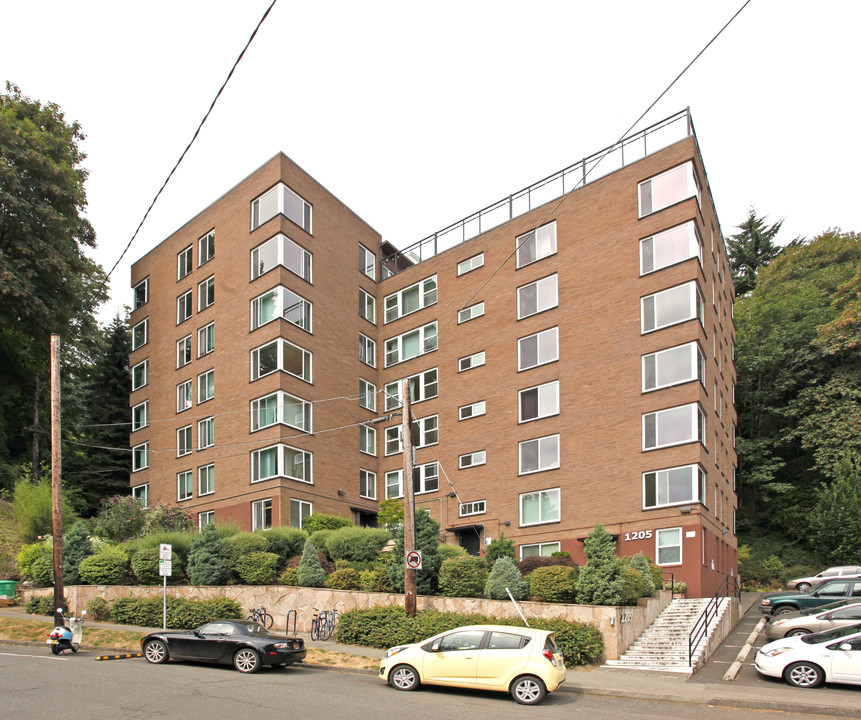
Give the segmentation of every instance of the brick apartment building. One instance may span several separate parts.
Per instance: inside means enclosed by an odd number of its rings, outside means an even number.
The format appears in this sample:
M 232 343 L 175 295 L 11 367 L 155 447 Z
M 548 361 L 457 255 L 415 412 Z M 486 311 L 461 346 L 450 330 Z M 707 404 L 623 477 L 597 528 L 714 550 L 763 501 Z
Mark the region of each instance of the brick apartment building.
M 616 537 L 620 556 L 643 551 L 688 585 L 689 595 L 710 595 L 726 574 L 736 572 L 733 288 L 727 254 L 689 114 L 685 111 L 627 139 L 607 153 L 598 153 L 400 252 L 282 153 L 276 155 L 133 265 L 131 491 L 146 502 L 177 502 L 203 524 L 229 519 L 248 529 L 299 524 L 312 511 L 352 517 L 357 524 L 374 524 L 379 500 L 403 495 L 400 427 L 399 408 L 398 380 L 411 378 L 416 502 L 440 522 L 446 540 L 476 553 L 504 531 L 522 556 L 566 550 L 582 564 L 583 540 L 599 521 Z

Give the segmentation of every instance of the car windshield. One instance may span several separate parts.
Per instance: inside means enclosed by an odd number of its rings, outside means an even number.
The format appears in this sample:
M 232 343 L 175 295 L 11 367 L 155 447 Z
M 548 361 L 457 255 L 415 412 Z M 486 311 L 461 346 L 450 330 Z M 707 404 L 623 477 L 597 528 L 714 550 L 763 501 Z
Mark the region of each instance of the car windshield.
M 269 632 L 261 625 L 257 623 L 249 621 L 233 621 L 239 633 L 250 635 L 264 635 Z
M 861 632 L 861 622 L 855 624 L 833 629 L 826 631 L 802 637 L 801 641 L 807 644 L 818 644 L 825 643 L 840 639 Z

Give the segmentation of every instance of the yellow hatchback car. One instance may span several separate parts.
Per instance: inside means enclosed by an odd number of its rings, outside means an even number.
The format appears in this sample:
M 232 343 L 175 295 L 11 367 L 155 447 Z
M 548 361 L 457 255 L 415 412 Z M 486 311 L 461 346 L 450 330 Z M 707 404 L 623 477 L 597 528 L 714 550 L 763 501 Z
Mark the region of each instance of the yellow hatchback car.
M 381 662 L 379 677 L 398 690 L 411 691 L 425 684 L 508 692 L 519 703 L 529 705 L 540 703 L 548 692 L 556 690 L 567 677 L 563 656 L 556 644 L 553 631 L 511 626 L 481 625 L 456 628 L 418 643 L 390 648 Z

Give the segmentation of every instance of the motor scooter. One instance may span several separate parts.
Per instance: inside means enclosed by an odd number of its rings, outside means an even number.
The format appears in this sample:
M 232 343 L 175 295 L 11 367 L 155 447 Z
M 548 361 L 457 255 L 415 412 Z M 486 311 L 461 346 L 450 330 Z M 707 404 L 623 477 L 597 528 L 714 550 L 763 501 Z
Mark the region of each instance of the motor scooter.
M 75 618 L 74 616 L 66 617 L 62 615 L 62 609 L 58 608 L 56 612 L 69 622 L 70 627 L 62 626 L 56 626 L 49 634 L 46 643 L 51 649 L 52 653 L 57 655 L 66 650 L 71 650 L 74 654 L 78 651 L 82 637 L 82 627 L 86 611 L 82 611 L 80 618 Z

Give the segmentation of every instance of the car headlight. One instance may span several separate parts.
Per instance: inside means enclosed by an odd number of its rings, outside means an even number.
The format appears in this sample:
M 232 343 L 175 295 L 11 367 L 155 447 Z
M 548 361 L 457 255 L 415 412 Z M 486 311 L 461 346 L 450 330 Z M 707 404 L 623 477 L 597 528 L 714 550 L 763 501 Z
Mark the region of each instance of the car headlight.
M 761 650 L 761 654 L 767 657 L 773 657 L 788 651 L 794 649 L 790 647 L 778 647 L 764 652 Z
M 409 646 L 397 646 L 391 648 L 387 650 L 385 657 L 387 659 L 393 656 L 406 649 Z
M 769 605 L 771 602 L 771 600 L 769 599 L 764 599 L 761 601 L 761 605 Z

